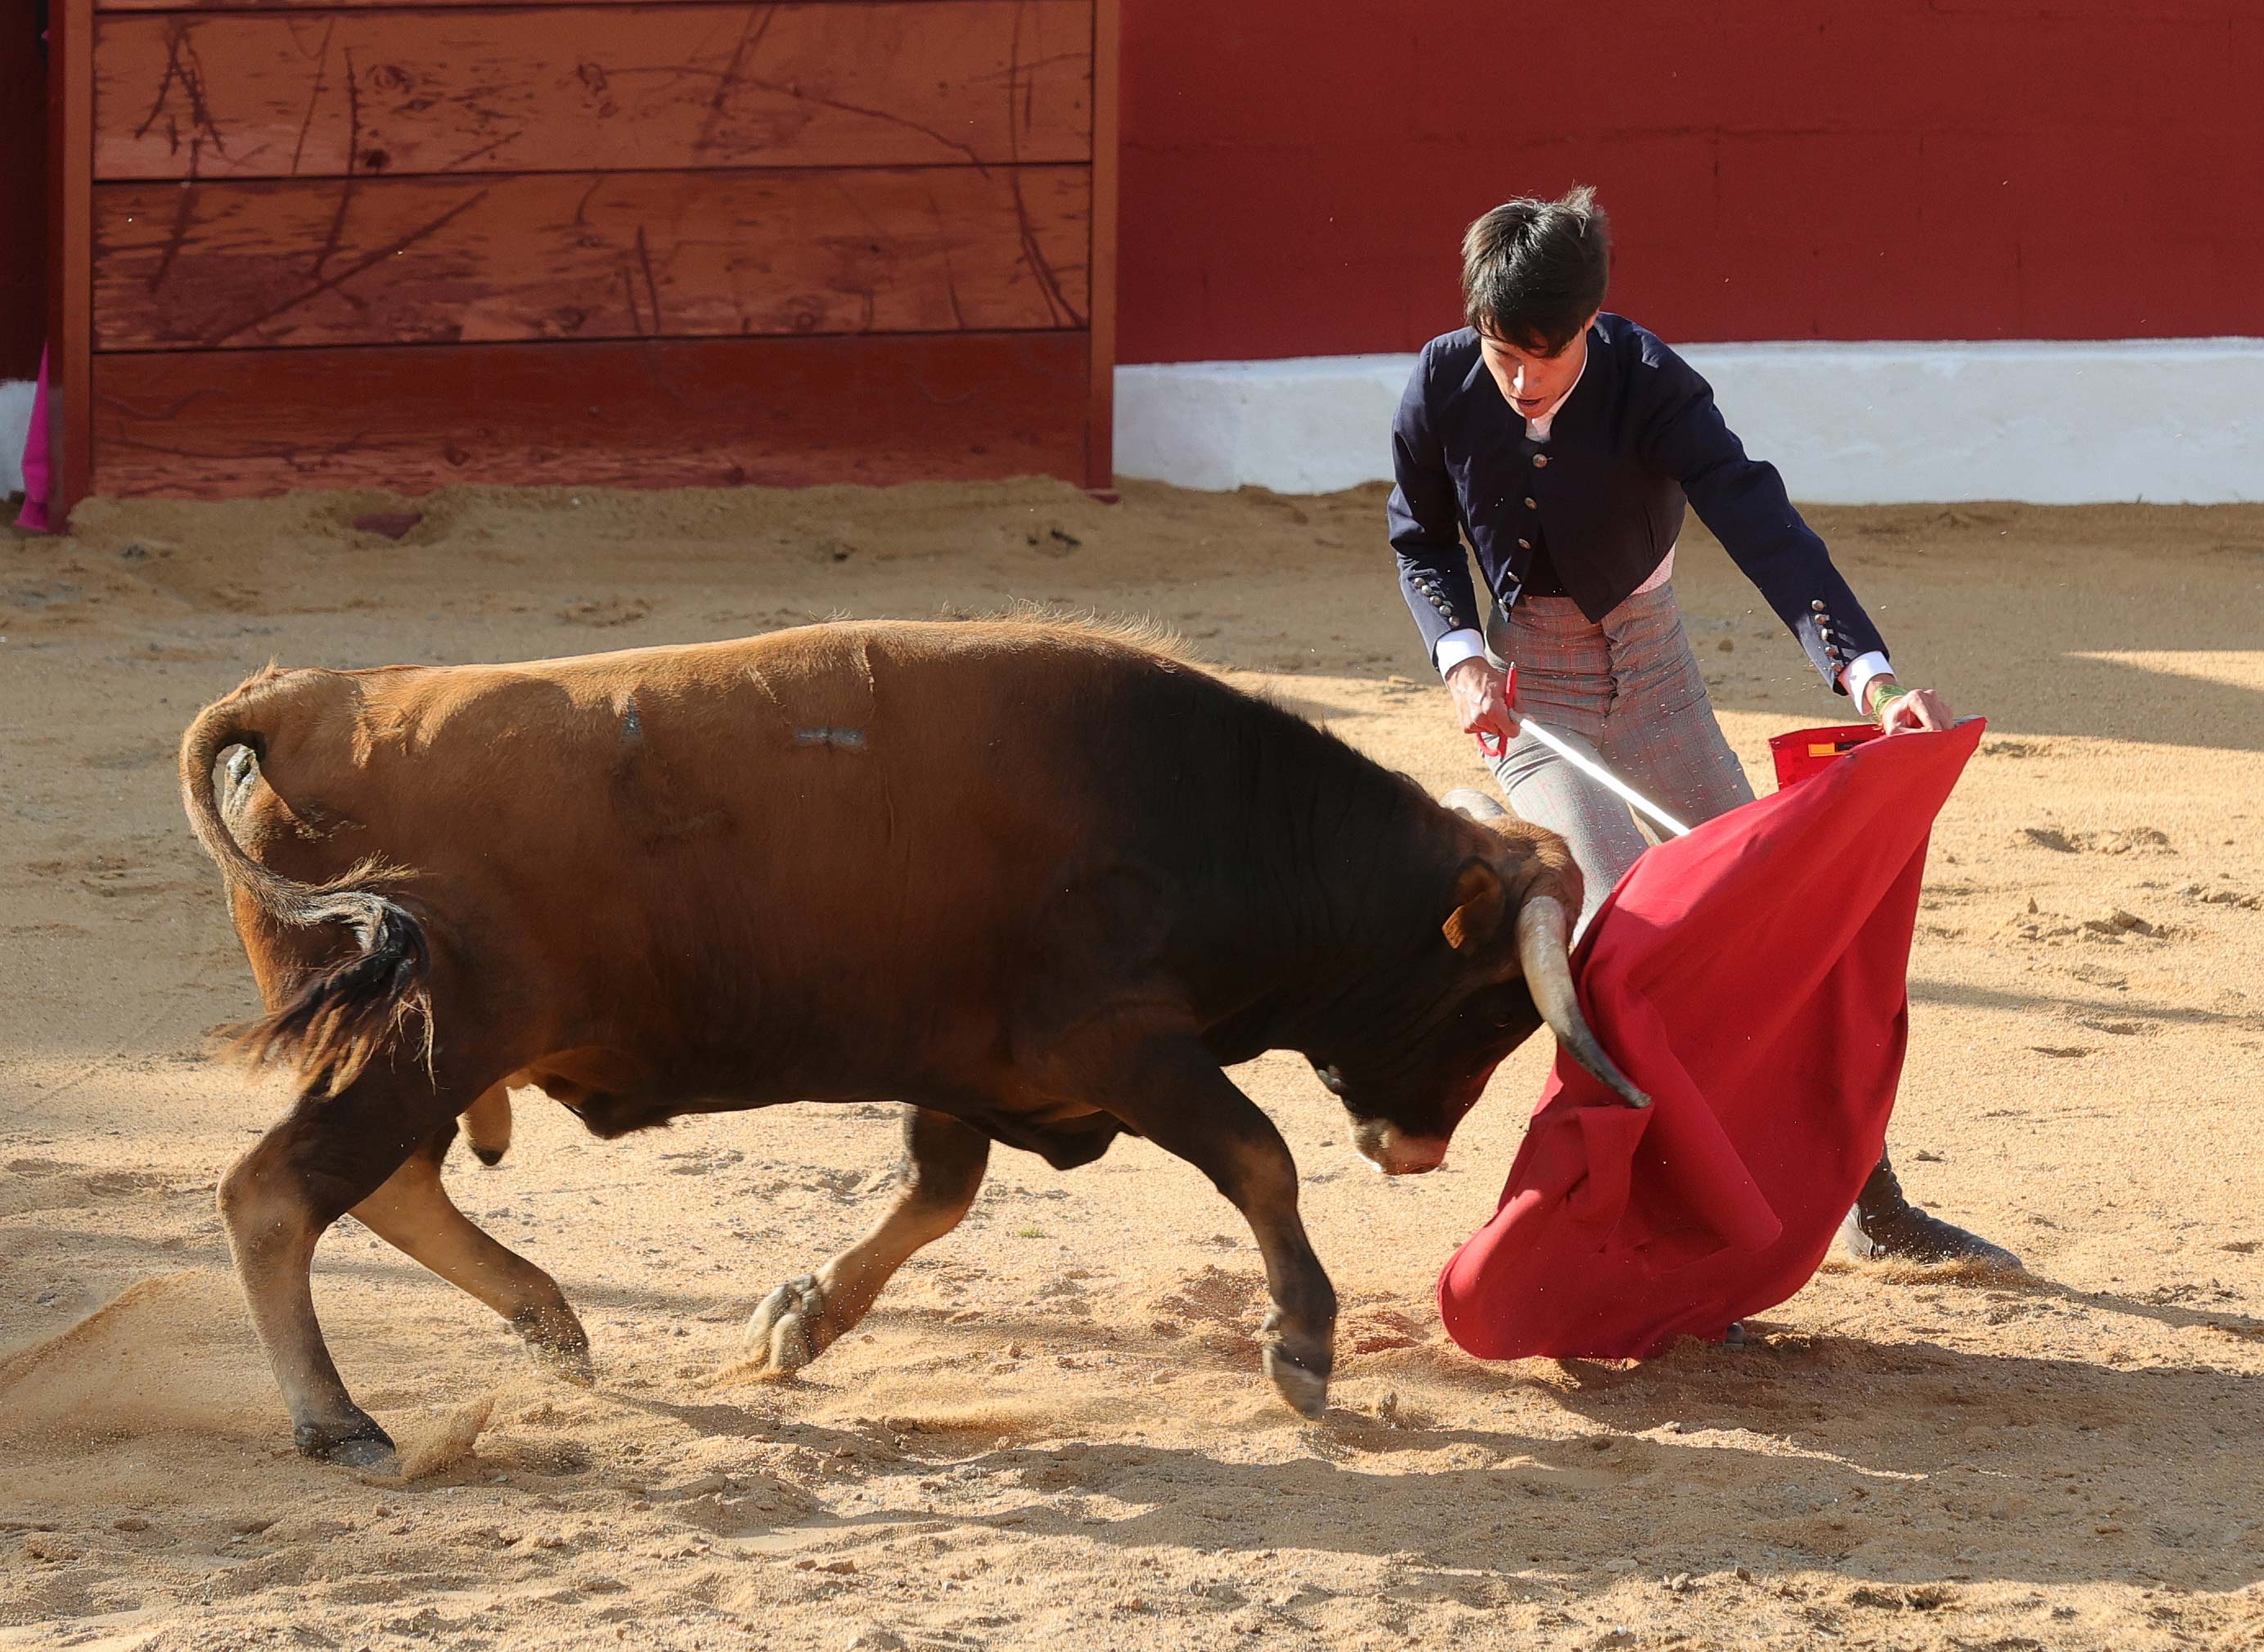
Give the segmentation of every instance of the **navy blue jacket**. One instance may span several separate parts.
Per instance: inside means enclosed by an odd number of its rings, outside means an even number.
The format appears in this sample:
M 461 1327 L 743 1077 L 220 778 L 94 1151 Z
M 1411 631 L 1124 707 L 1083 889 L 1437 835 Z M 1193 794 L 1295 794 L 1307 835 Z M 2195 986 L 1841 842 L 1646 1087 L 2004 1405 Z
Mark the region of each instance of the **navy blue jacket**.
M 1591 620 L 1600 620 L 1648 578 L 1679 537 L 1687 500 L 1799 641 L 1812 663 L 1839 692 L 1841 665 L 1886 646 L 1815 533 L 1794 510 L 1774 467 L 1749 458 L 1717 409 L 1707 381 L 1652 333 L 1607 312 L 1588 331 L 1588 360 L 1578 385 L 1553 416 L 1549 443 L 1534 443 L 1484 365 L 1477 333 L 1467 328 L 1433 340 L 1424 349 L 1393 423 L 1395 485 L 1387 512 L 1404 594 L 1430 651 L 1451 630 L 1483 627 L 1461 538 L 1466 535 L 1496 603 L 1506 611 L 1518 600 L 1541 545 L 1564 588 Z

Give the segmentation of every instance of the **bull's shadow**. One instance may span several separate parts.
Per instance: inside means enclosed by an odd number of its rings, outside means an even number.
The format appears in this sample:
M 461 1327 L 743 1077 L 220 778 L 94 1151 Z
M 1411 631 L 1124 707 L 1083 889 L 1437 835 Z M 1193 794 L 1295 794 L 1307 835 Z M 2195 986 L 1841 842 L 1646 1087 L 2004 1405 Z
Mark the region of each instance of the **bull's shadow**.
M 2264 1526 L 2264 1489 L 2249 1470 L 2247 1445 L 2264 1432 L 2264 1379 L 2214 1367 L 2116 1366 L 1782 1332 L 1745 1351 L 1691 1347 L 1642 1366 L 1535 1361 L 1508 1367 L 1423 1357 L 1419 1399 L 1390 1420 L 1341 1406 L 1299 1437 L 1300 1454 L 1287 1461 L 1240 1461 L 1234 1452 L 1104 1438 L 969 1450 L 967 1435 L 887 1424 L 889 1450 L 857 1470 L 891 1508 L 811 1524 L 812 1539 L 897 1532 L 921 1497 L 903 1484 L 949 1470 L 1043 1494 L 982 1512 L 936 1511 L 955 1524 L 1136 1548 L 1197 1547 L 1251 1555 L 1295 1548 L 1403 1559 L 1409 1565 L 1498 1574 L 1537 1569 L 1575 1592 L 1603 1592 L 1632 1567 L 1649 1576 L 1818 1569 L 1886 1587 L 1958 1581 L 2231 1590 L 2264 1579 L 2264 1560 L 2246 1534 Z M 700 1433 L 729 1438 L 755 1431 L 830 1450 L 869 1431 L 798 1421 L 795 1383 L 741 1404 L 636 1400 Z M 1455 1423 L 1456 1403 L 1536 1383 L 1593 1428 L 1571 1438 Z M 2127 1308 L 2172 1326 L 2196 1322 L 2186 1314 L 2041 1287 L 2027 1298 Z M 1176 1352 L 1115 1329 L 1110 1344 L 1133 1355 Z M 2202 1315 L 2234 1337 L 2264 1331 L 2254 1321 Z M 1140 1395 L 1127 1395 L 1125 1419 L 1136 1426 Z M 2139 1463 L 2152 1472 L 2137 1488 L 2125 1475 Z
M 613 1402 L 666 1417 L 700 1439 L 768 1438 L 816 1451 L 890 1507 L 785 1527 L 784 1541 L 894 1540 L 909 1518 L 1119 1546 L 1405 1556 L 1411 1567 L 1498 1574 L 1536 1569 L 1575 1593 L 1602 1593 L 1626 1574 L 1831 1571 L 1854 1583 L 1912 1586 L 1955 1580 L 2233 1589 L 2264 1579 L 2264 1497 L 2246 1448 L 2264 1433 L 2264 1379 L 2233 1369 L 2264 1328 L 2253 1316 L 2027 1282 L 1994 1292 L 1994 1311 L 2043 1322 L 2055 1315 L 2103 1309 L 2161 1328 L 2129 1336 L 2115 1364 L 1778 1330 L 1744 1352 L 1690 1345 L 1644 1366 L 1541 1361 L 1489 1366 L 1433 1347 L 1349 1360 L 1339 1404 L 1321 1424 L 1289 1434 L 1289 1460 L 1252 1461 L 1233 1436 L 1213 1446 L 1142 1443 L 1143 1413 L 1168 1426 L 1172 1402 L 1158 1391 L 1133 1388 L 1099 1438 L 1024 1445 L 943 1425 L 809 1417 L 818 1388 L 795 1381 L 677 1396 L 612 1380 L 636 1366 L 600 1333 L 599 1388 Z M 1048 1313 L 986 1315 L 978 1328 L 883 1302 L 870 1326 L 911 1330 L 929 1357 L 962 1343 L 968 1358 L 1006 1335 L 1057 1343 L 1075 1322 Z M 1190 1366 L 1257 1384 L 1254 1363 L 1112 1320 L 1091 1324 L 1092 1340 L 1141 1366 Z M 622 1306 L 736 1318 L 733 1293 L 649 1287 L 608 1292 L 585 1280 L 580 1294 Z M 924 1510 L 920 1481 L 946 1471 L 983 1476 L 995 1493 L 980 1511 Z M 337 1272 L 457 1299 L 410 1262 L 383 1256 L 337 1258 Z M 465 1320 L 491 1331 L 497 1374 L 518 1368 L 512 1337 L 466 1301 Z M 1395 1382 L 1409 1398 L 1390 1421 L 1357 1408 Z M 587 1470 L 529 1486 L 545 1492 L 596 1488 Z M 1522 1399 L 1516 1428 L 1494 1422 L 1506 1393 Z M 1019 1403 L 1017 1429 L 1047 1428 L 1042 1409 Z M 2181 1365 L 2146 1365 L 2169 1338 Z M 1583 1421 L 1577 1432 L 1549 1424 L 1550 1413 Z

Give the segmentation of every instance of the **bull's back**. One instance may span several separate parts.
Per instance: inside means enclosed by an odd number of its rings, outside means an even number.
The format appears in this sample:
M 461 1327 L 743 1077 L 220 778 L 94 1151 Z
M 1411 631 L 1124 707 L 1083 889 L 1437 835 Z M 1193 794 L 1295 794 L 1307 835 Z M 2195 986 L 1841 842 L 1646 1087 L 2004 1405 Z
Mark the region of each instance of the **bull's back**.
M 317 880 L 374 855 L 407 869 L 420 903 L 531 986 L 528 997 L 592 1012 L 634 981 L 670 1013 L 702 1025 L 823 1016 L 829 1004 L 869 1001 L 878 987 L 939 1002 L 995 993 L 1066 867 L 1111 853 L 1131 824 L 1108 791 L 1106 731 L 1165 663 L 1108 639 L 1014 626 L 837 625 L 734 641 L 532 663 L 352 672 L 352 715 L 342 720 L 328 690 L 318 733 L 277 743 L 249 814 L 248 846 L 289 875 Z

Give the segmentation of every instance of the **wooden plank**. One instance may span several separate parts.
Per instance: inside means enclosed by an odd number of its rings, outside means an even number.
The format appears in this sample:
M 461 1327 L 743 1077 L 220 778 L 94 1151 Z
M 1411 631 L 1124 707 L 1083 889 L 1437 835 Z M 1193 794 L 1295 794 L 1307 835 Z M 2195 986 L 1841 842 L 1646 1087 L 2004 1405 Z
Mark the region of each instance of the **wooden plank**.
M 544 339 L 1083 328 L 1087 303 L 1089 167 L 539 175 L 489 178 L 104 185 L 95 190 L 98 349 L 229 348 Z
M 1116 344 L 1118 185 L 1120 66 L 1120 0 L 1099 0 L 1094 8 L 1092 63 L 1094 156 L 1091 217 L 1092 236 L 1088 274 L 1091 354 L 1085 487 L 1107 491 L 1114 487 L 1113 453 L 1114 372 Z
M 306 12 L 335 11 L 415 10 L 450 12 L 472 9 L 512 10 L 556 5 L 560 0 L 94 0 L 98 12 L 201 14 L 258 11 Z M 575 0 L 575 4 L 606 8 L 633 9 L 653 4 L 653 0 Z M 874 0 L 815 0 L 820 4 L 872 4 Z M 686 4 L 730 4 L 734 0 L 680 0 Z M 936 4 L 940 0 L 894 0 L 900 4 Z
M 581 5 L 437 13 L 416 11 L 105 17 L 101 25 L 98 69 L 98 178 L 267 178 L 544 170 L 1060 163 L 1090 159 L 1090 0 L 877 0 L 870 4 Z
M 77 502 L 88 496 L 93 456 L 91 370 L 93 339 L 91 219 L 94 23 L 93 0 L 54 0 L 50 14 L 49 227 L 53 260 L 47 293 L 50 344 L 49 430 L 53 481 L 49 498 L 51 521 L 61 528 Z
M 97 359 L 98 490 L 110 496 L 243 496 L 308 488 L 374 486 L 411 494 L 460 482 L 647 488 L 899 482 L 1053 475 L 1077 481 L 1082 467 L 1088 344 L 1082 332 L 134 354 Z

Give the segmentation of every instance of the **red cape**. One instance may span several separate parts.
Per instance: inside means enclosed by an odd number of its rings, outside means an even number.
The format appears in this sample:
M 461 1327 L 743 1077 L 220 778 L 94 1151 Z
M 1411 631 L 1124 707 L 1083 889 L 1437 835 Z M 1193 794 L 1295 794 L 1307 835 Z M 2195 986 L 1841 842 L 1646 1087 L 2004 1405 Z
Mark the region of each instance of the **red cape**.
M 1515 1160 L 1497 1215 L 1450 1258 L 1438 1282 L 1440 1315 L 1455 1342 L 1478 1357 L 1649 1358 L 1685 1334 L 1719 1340 L 1731 1322 L 1787 1300 L 1810 1279 L 1882 1151 L 1908 1031 L 1906 971 L 1930 827 L 1985 730 L 1977 718 L 1951 731 L 1874 740 L 1803 780 L 1646 851 L 1607 899 L 1575 954 L 1581 1004 L 1592 1027 L 1654 1105 L 1631 1110 L 1561 1053 Z

